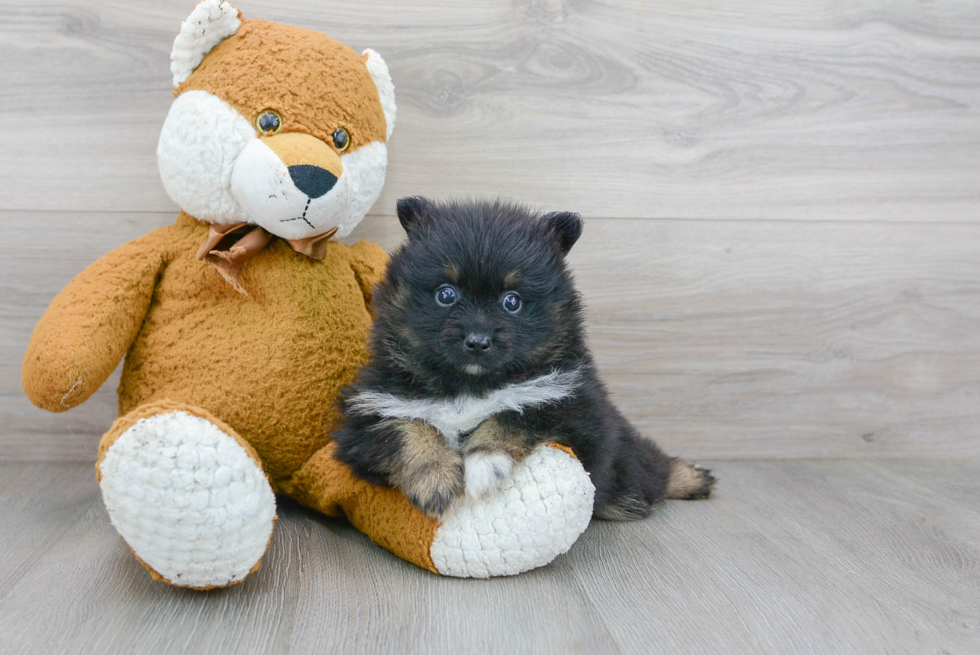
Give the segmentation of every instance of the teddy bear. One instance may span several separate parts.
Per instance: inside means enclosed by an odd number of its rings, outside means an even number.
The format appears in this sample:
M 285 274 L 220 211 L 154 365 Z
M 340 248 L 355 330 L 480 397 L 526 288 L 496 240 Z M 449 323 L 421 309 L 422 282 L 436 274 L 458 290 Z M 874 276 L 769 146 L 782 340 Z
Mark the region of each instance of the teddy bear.
M 557 446 L 539 448 L 489 499 L 468 499 L 439 520 L 420 513 L 398 490 L 366 484 L 334 458 L 330 432 L 339 424 L 338 395 L 367 360 L 366 336 L 371 325 L 371 293 L 388 260 L 381 247 L 362 241 L 350 247 L 334 240 L 348 235 L 380 196 L 396 110 L 393 85 L 385 61 L 371 49 L 360 54 L 319 32 L 245 17 L 223 0 L 203 0 L 182 24 L 171 54 L 175 98 L 162 128 L 157 155 L 164 188 L 182 210 L 174 223 L 124 245 L 91 264 L 57 295 L 36 326 L 25 355 L 22 373 L 24 391 L 38 407 L 59 413 L 86 401 L 125 357 L 118 393 L 120 414 L 100 442 L 96 473 L 111 522 L 152 577 L 184 588 L 207 589 L 238 583 L 259 566 L 273 534 L 278 493 L 331 517 L 345 518 L 383 548 L 434 573 L 465 577 L 512 575 L 547 563 L 570 547 L 590 521 L 594 489 L 574 454 Z

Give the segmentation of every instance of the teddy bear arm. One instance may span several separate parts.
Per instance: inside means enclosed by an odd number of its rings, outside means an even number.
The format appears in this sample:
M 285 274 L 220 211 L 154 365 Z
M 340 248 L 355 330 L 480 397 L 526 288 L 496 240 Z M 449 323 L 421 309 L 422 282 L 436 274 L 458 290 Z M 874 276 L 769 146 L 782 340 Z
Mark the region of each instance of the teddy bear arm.
M 27 348 L 22 369 L 22 386 L 34 405 L 53 412 L 65 411 L 83 402 L 95 392 L 113 371 L 134 341 L 148 310 L 158 276 L 163 268 L 163 253 L 155 248 L 152 234 L 128 243 L 94 262 L 68 284 L 54 299 L 37 324 Z
M 387 253 L 379 246 L 373 243 L 365 241 L 361 241 L 351 247 L 351 266 L 354 272 L 365 299 L 366 305 L 370 308 L 372 300 L 372 288 L 382 280 L 389 260 Z

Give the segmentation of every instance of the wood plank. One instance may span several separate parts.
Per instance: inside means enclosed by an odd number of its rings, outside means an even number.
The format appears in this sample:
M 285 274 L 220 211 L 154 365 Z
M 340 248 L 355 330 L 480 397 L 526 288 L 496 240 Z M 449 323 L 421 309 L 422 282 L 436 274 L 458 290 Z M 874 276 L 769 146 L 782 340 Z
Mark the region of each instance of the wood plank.
M 19 653 L 162 652 L 208 653 L 369 652 L 454 653 L 680 652 L 691 653 L 773 652 L 976 652 L 980 647 L 980 513 L 921 486 L 916 475 L 978 480 L 980 460 L 923 462 L 913 478 L 874 461 L 711 462 L 723 482 L 712 501 L 667 503 L 645 521 L 626 523 L 594 522 L 570 552 L 549 566 L 517 577 L 480 581 L 439 578 L 389 555 L 350 527 L 285 502 L 263 567 L 240 586 L 209 592 L 183 591 L 153 582 L 110 527 L 88 464 L 0 464 L 0 518 L 8 528 L 0 539 L 0 629 L 6 650 Z M 38 534 L 52 535 L 38 548 Z
M 595 522 L 575 546 L 574 555 L 589 563 L 577 569 L 594 602 L 616 616 L 611 634 L 631 652 L 641 652 L 645 643 L 654 643 L 665 652 L 854 652 L 975 652 L 980 645 L 980 578 L 976 537 L 980 519 L 975 507 L 966 509 L 865 461 L 755 462 L 720 462 L 712 466 L 722 479 L 715 498 L 707 503 L 669 504 L 649 521 L 625 525 Z M 975 481 L 980 461 L 923 462 L 921 467 Z M 662 594 L 654 605 L 649 600 L 653 588 Z M 648 527 L 652 520 L 662 521 L 653 532 Z
M 244 14 L 321 29 L 358 48 L 373 47 L 387 57 L 397 89 L 400 119 L 391 145 L 389 182 L 375 212 L 392 216 L 395 198 L 414 193 L 504 195 L 594 215 L 622 217 L 921 221 L 925 220 L 978 221 L 980 150 L 980 5 L 972 0 L 901 4 L 884 0 L 744 3 L 640 1 L 573 3 L 559 1 L 402 3 L 374 0 L 267 2 L 242 0 Z M 6 20 L 0 27 L 0 82 L 6 95 L 0 118 L 8 128 L 0 132 L 0 176 L 14 182 L 0 187 L 0 209 L 40 210 L 153 211 L 173 209 L 157 178 L 154 147 L 170 102 L 168 53 L 173 36 L 194 1 L 170 0 L 149 5 L 114 0 L 97 3 L 69 0 L 54 5 L 20 1 L 2 3 Z
M 980 236 L 972 226 L 793 223 L 784 222 L 592 221 L 573 260 L 590 312 L 590 335 L 600 368 L 627 415 L 668 448 L 691 457 L 809 457 L 978 456 L 980 450 Z
M 980 455 L 980 226 L 965 224 L 899 224 L 754 221 L 654 221 L 588 218 L 585 234 L 570 256 L 587 305 L 590 337 L 601 373 L 628 417 L 671 452 L 694 458 L 796 457 L 955 457 Z M 89 459 L 115 412 L 115 378 L 81 408 L 62 415 L 49 415 L 31 406 L 20 389 L 20 365 L 31 329 L 51 298 L 76 272 L 111 248 L 173 218 L 163 213 L 132 216 L 55 213 L 45 216 L 50 230 L 65 235 L 64 244 L 32 244 L 27 237 L 36 227 L 36 212 L 0 212 L 11 241 L 0 249 L 0 459 Z M 348 241 L 367 238 L 393 249 L 403 237 L 395 219 L 370 216 Z

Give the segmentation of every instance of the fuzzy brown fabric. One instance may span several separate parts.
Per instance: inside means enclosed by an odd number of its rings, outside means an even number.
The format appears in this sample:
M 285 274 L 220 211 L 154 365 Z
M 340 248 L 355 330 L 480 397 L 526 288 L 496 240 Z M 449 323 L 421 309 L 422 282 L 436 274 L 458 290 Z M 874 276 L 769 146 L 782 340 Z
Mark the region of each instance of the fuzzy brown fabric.
M 119 393 L 119 418 L 101 441 L 99 463 L 115 439 L 140 418 L 178 409 L 207 419 L 237 439 L 266 470 L 274 489 L 330 516 L 344 516 L 376 542 L 409 561 L 435 572 L 429 552 L 438 523 L 417 511 L 398 491 L 374 486 L 354 478 L 347 467 L 333 459 L 328 434 L 339 418 L 335 401 L 339 388 L 351 382 L 358 367 L 368 359 L 365 343 L 371 320 L 369 309 L 371 287 L 382 276 L 388 257 L 378 246 L 363 241 L 351 247 L 331 241 L 323 262 L 295 252 L 282 240 L 274 240 L 252 258 L 241 279 L 250 295 L 239 295 L 214 268 L 196 260 L 197 247 L 208 236 L 209 226 L 182 212 L 174 225 L 158 229 L 113 251 L 88 267 L 59 293 L 37 325 L 24 360 L 22 385 L 33 402 L 46 410 L 63 411 L 80 404 L 98 388 L 126 353 Z
M 58 294 L 35 328 L 24 359 L 21 383 L 35 405 L 57 413 L 75 407 L 90 397 L 126 356 L 119 388 L 119 418 L 100 443 L 99 463 L 112 443 L 138 419 L 177 409 L 205 418 L 242 443 L 267 474 L 273 489 L 333 516 L 344 516 L 378 543 L 418 565 L 435 572 L 429 552 L 437 524 L 420 513 L 397 491 L 375 487 L 354 478 L 350 471 L 331 457 L 330 433 L 340 418 L 336 403 L 339 389 L 353 381 L 357 368 L 367 361 L 366 338 L 371 322 L 371 287 L 381 278 L 388 258 L 378 246 L 363 241 L 351 247 L 316 237 L 295 250 L 281 239 L 254 238 L 247 256 L 234 262 L 230 275 L 248 295 L 240 294 L 213 266 L 198 260 L 197 253 L 209 236 L 209 226 L 182 212 L 175 224 L 154 231 L 119 248 L 90 265 Z M 235 34 L 216 45 L 174 94 L 200 88 L 224 100 L 251 122 L 265 109 L 275 110 L 283 120 L 278 135 L 259 137 L 286 162 L 308 157 L 339 176 L 343 166 L 331 135 L 340 127 L 349 132 L 349 153 L 368 143 L 386 140 L 386 125 L 380 99 L 364 57 L 318 32 L 259 20 L 247 20 Z M 222 258 L 218 241 L 204 255 Z
M 255 448 L 276 489 L 328 442 L 328 434 L 340 416 L 334 403 L 339 389 L 353 380 L 357 368 L 367 360 L 365 340 L 372 319 L 367 307 L 371 286 L 383 272 L 388 257 L 377 245 L 362 242 L 350 247 L 330 241 L 325 259 L 319 262 L 296 252 L 280 240 L 274 240 L 251 259 L 241 278 L 249 296 L 236 292 L 215 269 L 196 260 L 197 250 L 208 234 L 208 225 L 182 213 L 174 225 L 158 229 L 125 245 L 92 264 L 59 293 L 41 319 L 28 346 L 23 369 L 23 385 L 30 399 L 44 409 L 61 412 L 81 403 L 97 389 L 128 351 L 119 390 L 120 417 L 142 405 L 168 399 L 203 409 L 222 419 Z
M 376 543 L 400 557 L 432 572 L 438 573 L 431 558 L 430 551 L 439 522 L 420 513 L 400 491 L 391 488 L 375 486 L 354 477 L 349 468 L 334 458 L 335 444 L 330 443 L 307 462 L 286 486 L 289 495 L 300 502 L 329 516 L 344 516 L 356 527 L 367 535 Z
M 371 141 L 386 141 L 386 124 L 376 87 L 363 58 L 351 49 L 315 31 L 251 18 L 244 22 L 238 32 L 215 46 L 198 67 L 175 91 L 175 95 L 194 89 L 206 90 L 227 102 L 252 122 L 264 109 L 274 109 L 282 118 L 281 132 L 306 132 L 330 145 L 333 132 L 340 128 L 347 129 L 351 141 L 349 152 Z

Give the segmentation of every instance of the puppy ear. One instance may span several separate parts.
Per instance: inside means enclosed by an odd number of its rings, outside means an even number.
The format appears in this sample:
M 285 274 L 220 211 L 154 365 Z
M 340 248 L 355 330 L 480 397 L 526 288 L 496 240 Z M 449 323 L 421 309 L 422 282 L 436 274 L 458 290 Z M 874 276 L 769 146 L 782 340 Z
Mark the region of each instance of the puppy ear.
M 557 238 L 559 246 L 563 255 L 567 255 L 571 248 L 580 237 L 583 229 L 583 220 L 580 214 L 572 212 L 553 212 L 542 217 L 542 220 Z
M 411 196 L 397 200 L 397 212 L 400 223 L 410 239 L 422 228 L 432 223 L 435 208 L 430 200 L 421 196 Z

